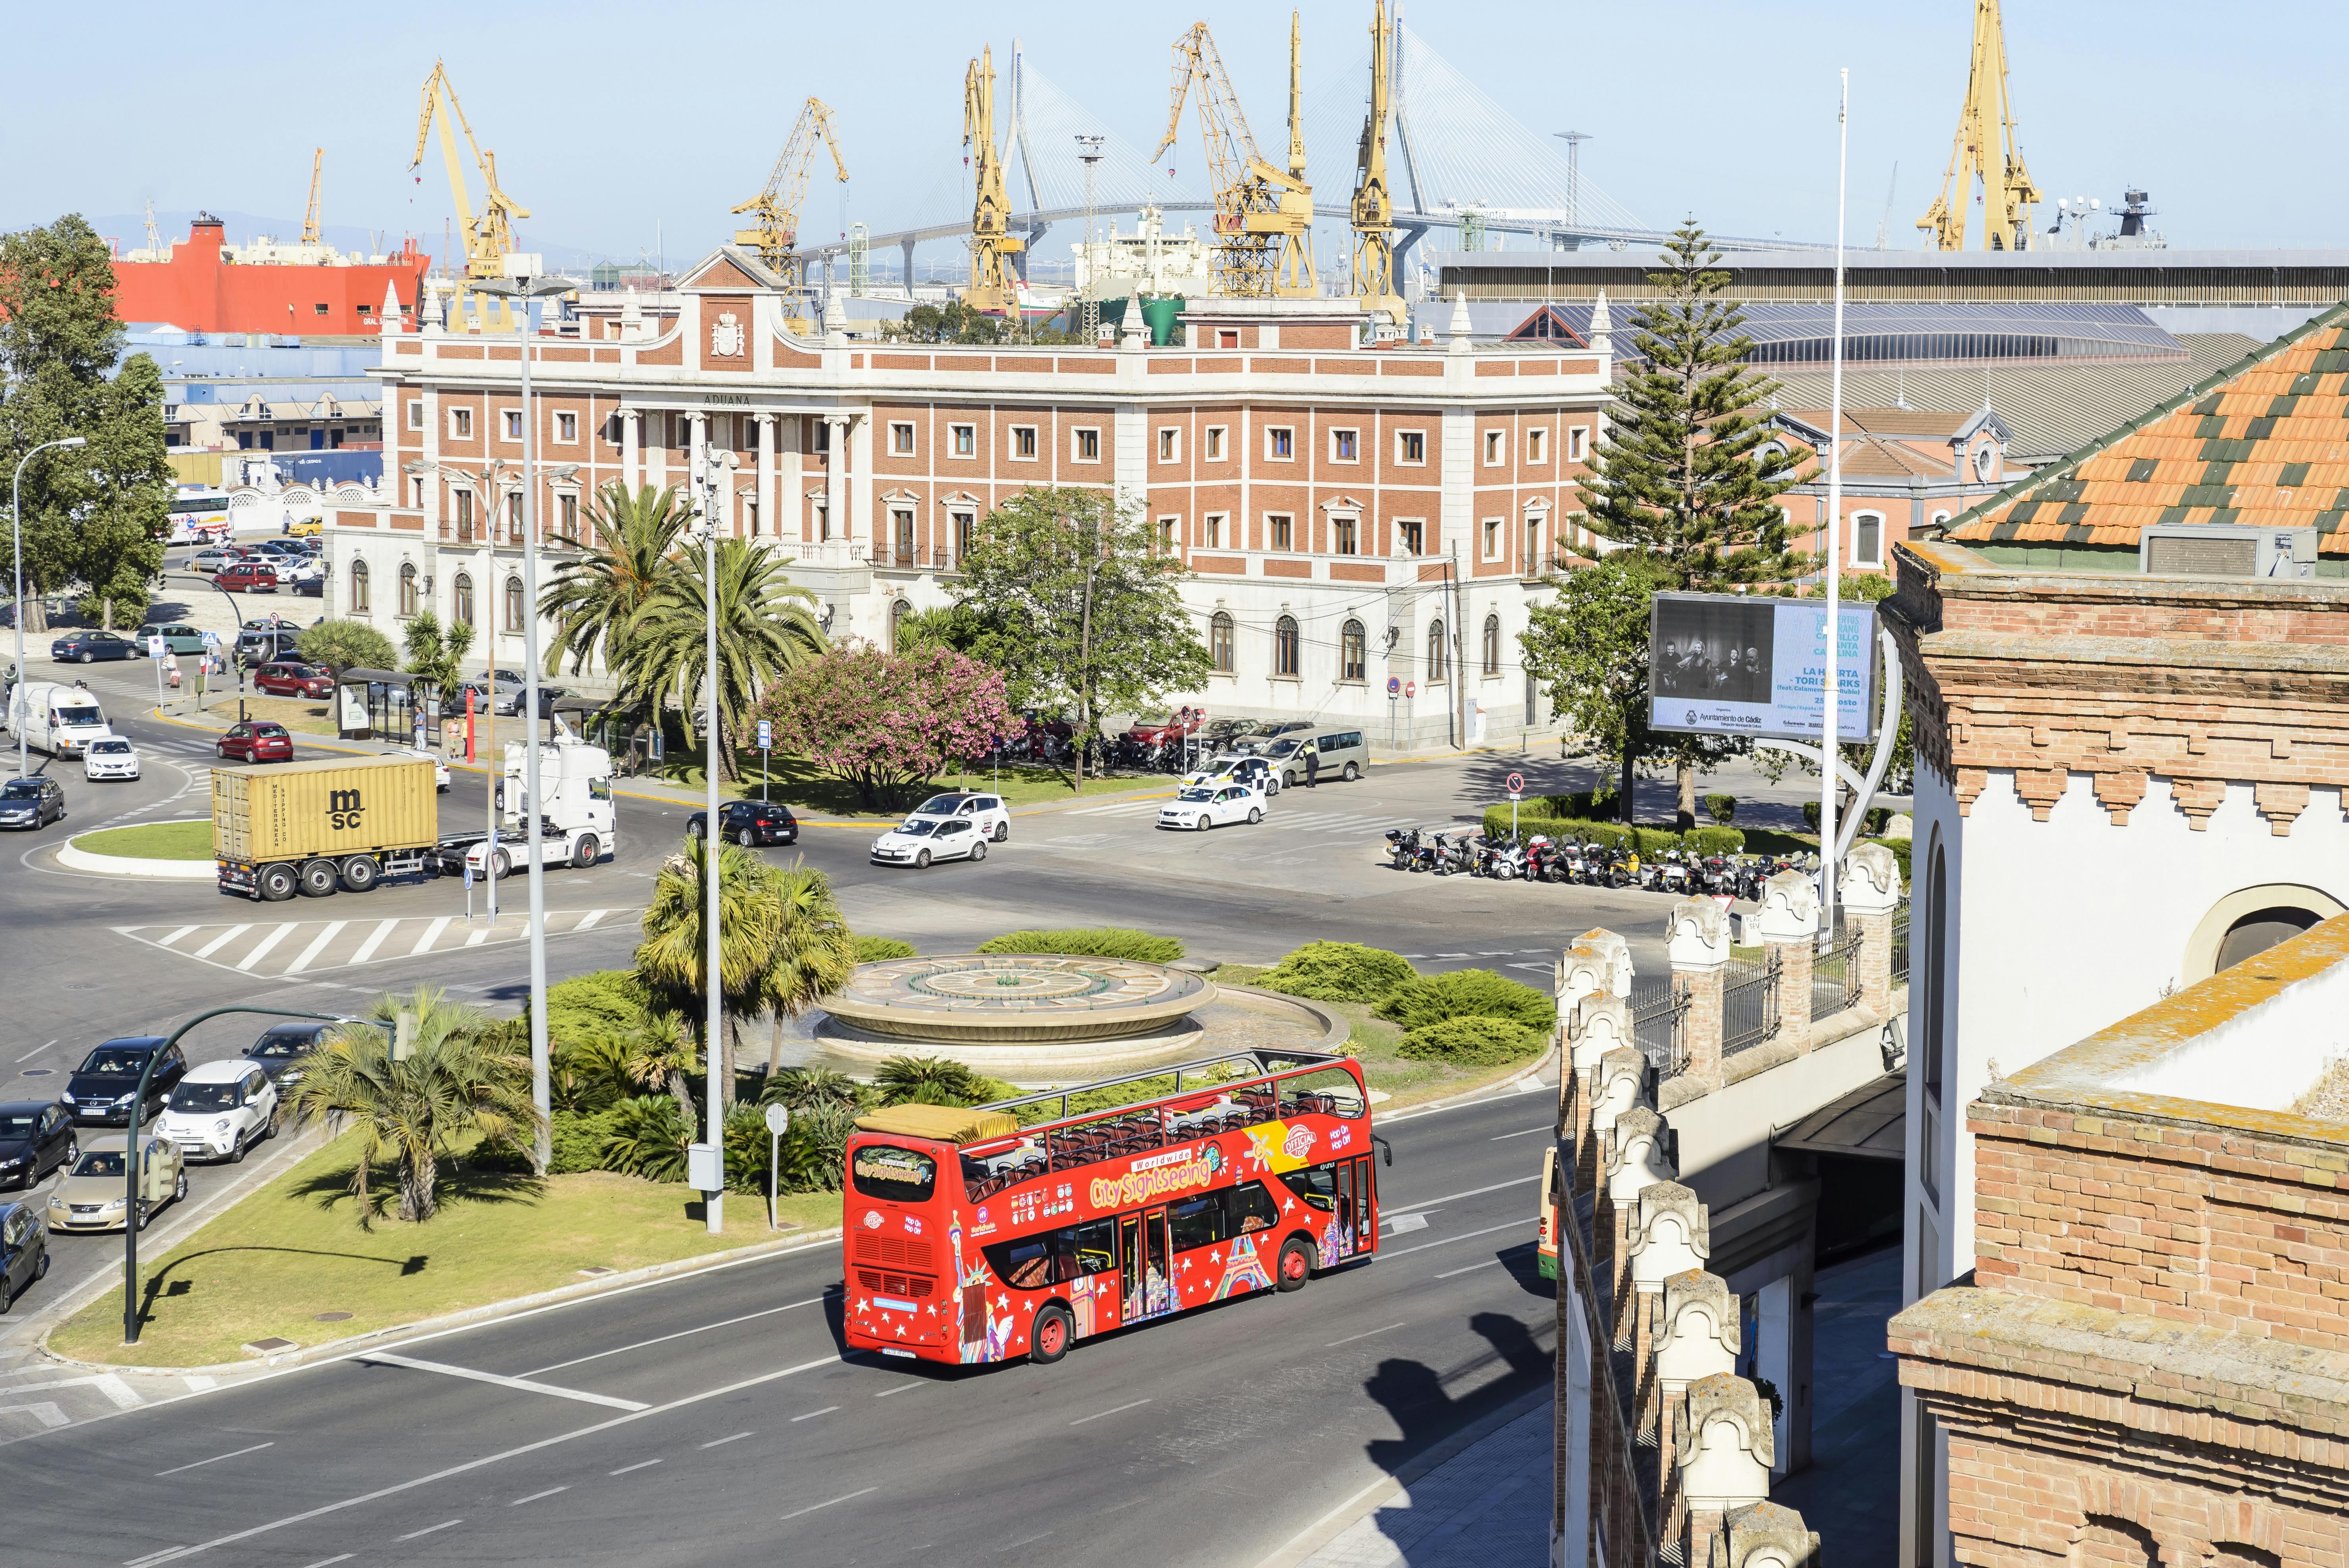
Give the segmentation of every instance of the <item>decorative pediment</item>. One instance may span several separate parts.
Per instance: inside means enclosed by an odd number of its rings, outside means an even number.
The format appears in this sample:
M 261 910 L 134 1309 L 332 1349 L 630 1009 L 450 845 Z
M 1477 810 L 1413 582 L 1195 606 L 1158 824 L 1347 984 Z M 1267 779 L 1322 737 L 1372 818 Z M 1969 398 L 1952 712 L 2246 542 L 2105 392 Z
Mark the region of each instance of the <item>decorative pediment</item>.
M 1343 494 L 1320 503 L 1320 509 L 1325 514 L 1346 513 L 1359 515 L 1368 510 L 1364 502 L 1350 495 Z
M 677 286 L 680 292 L 740 292 L 748 290 L 781 289 L 784 281 L 746 250 L 725 244 L 686 271 Z

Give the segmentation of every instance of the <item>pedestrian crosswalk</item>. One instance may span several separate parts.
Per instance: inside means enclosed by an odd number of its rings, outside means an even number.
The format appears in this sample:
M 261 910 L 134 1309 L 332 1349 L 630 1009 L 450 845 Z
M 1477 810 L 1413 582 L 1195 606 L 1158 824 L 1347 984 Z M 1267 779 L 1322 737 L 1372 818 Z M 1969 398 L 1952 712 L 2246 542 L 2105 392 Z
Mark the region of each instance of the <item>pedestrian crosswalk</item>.
M 112 931 L 137 943 L 221 968 L 266 978 L 292 978 L 330 970 L 518 942 L 528 935 L 527 916 L 517 912 L 503 914 L 493 923 L 458 915 L 175 924 L 166 923 L 114 926 Z M 545 918 L 549 937 L 589 932 L 617 913 L 623 924 L 631 915 L 606 907 L 582 911 L 549 911 Z
M 1420 818 L 1302 807 L 1286 793 L 1267 802 L 1266 822 L 1277 830 L 1311 834 L 1376 836 L 1390 829 L 1421 825 Z M 1156 820 L 1168 798 L 1154 797 L 1141 799 L 1125 799 L 1074 809 L 1060 815 L 1097 819 Z

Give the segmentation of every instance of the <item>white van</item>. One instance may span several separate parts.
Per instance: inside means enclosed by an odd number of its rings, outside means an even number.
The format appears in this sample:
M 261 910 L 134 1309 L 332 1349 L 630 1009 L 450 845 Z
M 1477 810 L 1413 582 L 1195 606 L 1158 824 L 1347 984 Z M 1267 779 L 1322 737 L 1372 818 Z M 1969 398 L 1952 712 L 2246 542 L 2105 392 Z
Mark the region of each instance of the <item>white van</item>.
M 23 734 L 31 747 L 57 757 L 80 756 L 91 740 L 113 735 L 95 694 L 83 686 L 51 682 L 26 682 L 17 686 L 9 703 L 8 722 L 12 734 Z

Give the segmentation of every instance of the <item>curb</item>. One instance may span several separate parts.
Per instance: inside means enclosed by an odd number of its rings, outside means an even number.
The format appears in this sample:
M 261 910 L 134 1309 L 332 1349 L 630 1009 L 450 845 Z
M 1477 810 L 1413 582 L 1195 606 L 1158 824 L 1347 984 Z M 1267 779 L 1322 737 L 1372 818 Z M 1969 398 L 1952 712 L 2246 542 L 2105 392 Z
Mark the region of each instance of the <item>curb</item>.
M 133 878 L 196 881 L 211 880 L 217 875 L 217 868 L 210 859 L 200 861 L 172 860 L 115 856 L 77 848 L 77 838 L 68 838 L 56 851 L 59 863 L 68 868 L 95 873 Z M 174 820 L 197 821 L 208 819 L 181 819 Z M 93 830 L 92 833 L 113 830 Z
M 782 1235 L 742 1247 L 651 1265 L 570 1285 L 323 1342 L 269 1357 L 194 1367 L 165 1367 L 79 1361 L 50 1351 L 47 1341 L 57 1325 L 43 1333 L 37 1346 L 41 1356 L 60 1366 L 102 1372 L 160 1374 L 178 1377 L 248 1373 L 259 1368 L 279 1370 L 347 1357 L 362 1346 L 372 1348 L 481 1324 L 656 1281 L 712 1270 L 841 1238 L 844 1228 L 837 1226 L 820 1231 Z

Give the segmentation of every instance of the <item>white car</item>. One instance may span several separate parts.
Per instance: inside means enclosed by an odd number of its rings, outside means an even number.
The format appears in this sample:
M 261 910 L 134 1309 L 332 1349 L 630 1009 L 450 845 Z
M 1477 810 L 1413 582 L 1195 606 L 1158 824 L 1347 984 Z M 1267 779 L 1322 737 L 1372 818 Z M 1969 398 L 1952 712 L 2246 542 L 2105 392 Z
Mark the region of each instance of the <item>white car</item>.
M 446 793 L 450 788 L 450 771 L 447 761 L 440 755 L 426 748 L 412 747 L 388 748 L 383 755 L 429 760 L 434 766 L 437 792 Z
M 108 779 L 137 780 L 140 776 L 140 762 L 138 753 L 129 740 L 118 737 L 107 736 L 88 741 L 83 758 L 86 779 L 90 780 Z
M 988 841 L 975 817 L 936 818 L 916 815 L 874 841 L 869 856 L 874 863 L 905 865 L 924 870 L 935 861 L 958 859 L 984 861 Z
M 1280 782 L 1270 763 L 1262 757 L 1223 754 L 1213 757 L 1182 779 L 1180 788 L 1185 789 L 1235 783 L 1262 788 L 1268 798 L 1279 792 Z
M 1202 787 L 1182 790 L 1175 800 L 1163 809 L 1158 819 L 1159 827 L 1201 830 L 1234 822 L 1258 823 L 1264 819 L 1264 796 L 1255 789 L 1237 784 L 1226 784 L 1219 787 Z
M 906 824 L 923 820 L 937 824 L 955 820 L 969 820 L 989 841 L 999 844 L 1008 840 L 1009 830 L 1009 810 L 1000 796 L 974 792 L 935 795 L 907 815 Z
M 157 1135 L 175 1144 L 184 1159 L 241 1161 L 248 1149 L 274 1134 L 279 1093 L 260 1062 L 236 1057 L 194 1065 L 174 1088 L 156 1128 Z

